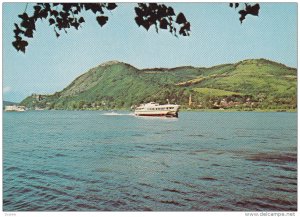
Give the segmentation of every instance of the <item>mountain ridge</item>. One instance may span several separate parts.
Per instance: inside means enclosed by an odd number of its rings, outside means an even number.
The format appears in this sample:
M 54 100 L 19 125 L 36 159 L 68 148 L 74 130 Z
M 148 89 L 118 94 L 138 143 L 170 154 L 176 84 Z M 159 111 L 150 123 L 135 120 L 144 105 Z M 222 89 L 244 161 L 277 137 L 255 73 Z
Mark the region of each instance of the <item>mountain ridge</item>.
M 42 107 L 50 109 L 108 109 L 129 108 L 133 105 L 149 101 L 156 101 L 164 104 L 168 98 L 171 102 L 180 104 L 184 107 L 199 108 L 269 108 L 282 109 L 296 108 L 297 73 L 297 69 L 273 61 L 261 58 L 262 59 L 249 59 L 240 61 L 236 63 L 222 64 L 210 67 L 181 66 L 172 68 L 151 68 L 139 69 L 127 63 L 114 60 L 103 63 L 89 70 L 76 78 L 67 86 L 62 90 L 50 95 L 43 95 L 37 100 L 36 96 L 30 96 L 23 100 L 21 104 L 31 108 L 38 107 Z M 189 105 L 188 99 L 191 94 L 193 97 L 193 103 Z M 222 104 L 222 100 L 227 102 Z

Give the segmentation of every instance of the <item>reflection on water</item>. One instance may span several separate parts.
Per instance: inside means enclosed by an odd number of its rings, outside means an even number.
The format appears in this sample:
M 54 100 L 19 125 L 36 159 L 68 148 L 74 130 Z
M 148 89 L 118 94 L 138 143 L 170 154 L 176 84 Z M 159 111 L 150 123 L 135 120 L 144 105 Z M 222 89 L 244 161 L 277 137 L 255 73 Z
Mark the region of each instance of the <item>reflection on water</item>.
M 3 211 L 65 210 L 63 211 L 138 210 L 144 211 L 157 210 L 171 211 L 184 210 L 212 211 L 229 210 L 252 211 L 297 211 L 297 121 L 296 113 L 225 113 L 181 112 L 179 118 L 141 118 L 125 112 L 108 113 L 93 111 L 51 111 L 33 112 L 21 113 L 4 113 L 3 140 Z

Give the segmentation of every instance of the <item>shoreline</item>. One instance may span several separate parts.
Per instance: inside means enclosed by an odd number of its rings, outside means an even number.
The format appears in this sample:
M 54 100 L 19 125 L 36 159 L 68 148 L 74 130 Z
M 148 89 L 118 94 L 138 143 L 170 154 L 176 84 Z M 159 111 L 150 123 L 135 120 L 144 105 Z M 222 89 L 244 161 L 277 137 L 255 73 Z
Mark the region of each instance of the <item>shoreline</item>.
M 297 112 L 297 109 L 243 109 L 245 110 L 239 109 L 183 109 L 180 111 L 195 112 L 262 112 L 260 113 L 267 112 Z
M 230 112 L 257 112 L 262 113 L 266 112 L 283 113 L 293 113 L 298 112 L 297 109 L 243 109 L 245 110 L 239 109 L 180 109 L 179 112 L 213 112 L 217 113 Z M 134 111 L 129 109 L 123 108 L 118 108 L 114 109 L 82 109 L 78 110 L 74 109 L 52 109 L 38 110 L 30 109 L 27 111 L 106 111 L 110 112 L 121 111 L 126 111 L 130 112 L 131 110 L 132 112 Z

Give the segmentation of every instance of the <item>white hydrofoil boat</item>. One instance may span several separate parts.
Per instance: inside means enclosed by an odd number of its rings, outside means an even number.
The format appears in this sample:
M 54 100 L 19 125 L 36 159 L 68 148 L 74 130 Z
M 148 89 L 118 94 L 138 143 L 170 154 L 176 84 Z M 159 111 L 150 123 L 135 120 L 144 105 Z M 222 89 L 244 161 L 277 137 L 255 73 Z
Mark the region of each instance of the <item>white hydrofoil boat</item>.
M 149 102 L 151 103 L 142 104 L 136 108 L 134 114 L 138 116 L 159 116 L 174 117 L 178 117 L 178 113 L 180 106 L 181 105 L 172 104 L 158 105 L 160 104 L 153 102 Z

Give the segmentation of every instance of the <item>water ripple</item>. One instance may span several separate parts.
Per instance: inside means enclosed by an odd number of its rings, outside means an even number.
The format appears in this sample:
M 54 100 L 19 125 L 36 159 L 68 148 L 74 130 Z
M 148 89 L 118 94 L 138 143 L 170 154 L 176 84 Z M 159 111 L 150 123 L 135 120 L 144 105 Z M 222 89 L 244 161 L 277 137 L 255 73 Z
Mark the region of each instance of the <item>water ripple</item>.
M 100 115 L 105 112 L 80 111 L 76 112 L 58 111 L 28 112 L 19 115 L 4 113 L 3 127 L 3 211 L 10 211 L 214 211 L 297 211 L 297 114 L 289 113 L 278 115 L 274 113 L 229 113 L 183 112 L 175 122 L 158 119 L 135 118 L 130 115 Z

